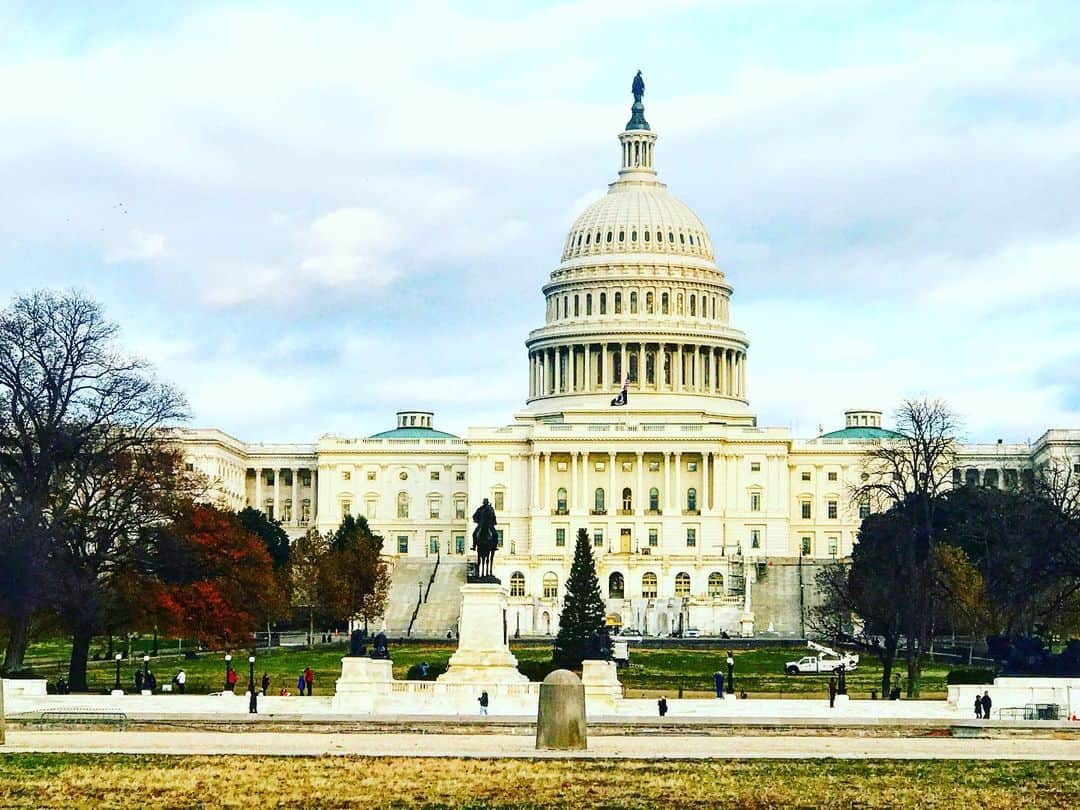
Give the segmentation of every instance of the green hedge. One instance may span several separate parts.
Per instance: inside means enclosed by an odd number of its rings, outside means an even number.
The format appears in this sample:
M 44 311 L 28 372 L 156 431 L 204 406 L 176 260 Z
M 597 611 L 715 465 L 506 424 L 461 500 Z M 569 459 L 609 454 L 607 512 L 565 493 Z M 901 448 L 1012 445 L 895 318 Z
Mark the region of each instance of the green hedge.
M 950 671 L 946 677 L 946 685 L 973 685 L 992 684 L 995 676 L 995 670 L 986 668 L 958 668 Z

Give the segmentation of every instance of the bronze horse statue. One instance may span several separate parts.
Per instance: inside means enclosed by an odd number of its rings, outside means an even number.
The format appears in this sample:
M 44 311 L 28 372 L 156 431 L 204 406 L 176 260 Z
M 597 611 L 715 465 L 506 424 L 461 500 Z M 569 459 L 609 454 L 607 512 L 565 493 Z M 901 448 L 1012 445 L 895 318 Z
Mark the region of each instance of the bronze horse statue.
M 473 534 L 473 541 L 472 548 L 477 551 L 477 578 L 493 577 L 493 569 L 494 557 L 498 544 L 498 533 L 496 527 L 496 516 L 493 508 L 485 498 L 483 504 L 474 512 L 473 519 L 477 524 Z

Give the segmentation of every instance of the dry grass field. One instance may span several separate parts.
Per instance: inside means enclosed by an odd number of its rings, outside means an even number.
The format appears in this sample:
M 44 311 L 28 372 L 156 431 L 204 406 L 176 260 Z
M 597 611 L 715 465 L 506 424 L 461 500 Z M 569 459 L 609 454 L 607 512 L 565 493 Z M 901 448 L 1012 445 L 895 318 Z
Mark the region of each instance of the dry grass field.
M 10 755 L 0 757 L 0 806 L 7 808 L 203 808 L 218 807 L 273 808 L 416 807 L 533 808 L 578 807 L 635 808 L 908 808 L 1052 808 L 1078 806 L 1080 787 L 1074 764 L 1042 762 L 918 761 L 705 761 L 685 762 L 415 759 L 344 757 L 179 757 L 59 755 Z

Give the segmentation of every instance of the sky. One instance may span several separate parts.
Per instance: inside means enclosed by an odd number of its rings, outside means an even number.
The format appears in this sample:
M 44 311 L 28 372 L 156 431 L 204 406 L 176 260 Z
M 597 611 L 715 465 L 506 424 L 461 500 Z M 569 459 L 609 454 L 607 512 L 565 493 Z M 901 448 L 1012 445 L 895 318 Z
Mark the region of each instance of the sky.
M 1027 442 L 1052 427 L 1080 427 L 1080 18 L 1074 2 L 867 2 L 832 0 L 406 3 L 82 2 L 0 0 L 0 302 L 37 288 L 81 289 L 100 301 L 127 345 L 188 397 L 193 425 L 218 428 L 247 441 L 313 441 L 326 432 L 359 437 L 393 426 L 396 409 L 434 409 L 437 427 L 461 434 L 470 426 L 507 424 L 527 397 L 526 333 L 544 322 L 542 293 L 572 220 L 615 179 L 633 73 L 643 70 L 660 178 L 702 218 L 734 293 L 730 319 L 749 336 L 748 395 L 761 425 L 790 427 L 799 437 L 841 427 L 846 407 L 893 409 L 905 396 L 941 396 L 961 416 L 969 441 Z

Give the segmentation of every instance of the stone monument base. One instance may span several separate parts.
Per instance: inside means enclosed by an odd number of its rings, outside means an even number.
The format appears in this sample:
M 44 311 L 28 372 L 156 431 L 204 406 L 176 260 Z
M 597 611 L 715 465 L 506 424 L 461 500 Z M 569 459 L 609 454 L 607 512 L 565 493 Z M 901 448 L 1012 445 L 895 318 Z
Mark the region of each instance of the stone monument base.
M 594 712 L 614 712 L 616 702 L 622 698 L 623 694 L 622 686 L 617 677 L 617 667 L 614 661 L 596 660 L 584 660 L 582 664 L 582 682 L 586 699 L 589 706 Z
M 447 671 L 438 677 L 439 682 L 450 684 L 473 684 L 479 686 L 527 684 L 529 679 L 517 670 L 517 659 L 509 650 L 507 631 L 507 605 L 508 591 L 498 582 L 468 583 L 461 588 L 462 600 L 458 649 L 449 659 Z
M 392 664 L 391 660 L 347 656 L 342 658 L 342 675 L 336 682 L 336 689 L 332 704 L 333 710 L 353 713 L 369 713 L 378 709 L 378 700 L 390 692 L 393 679 Z

